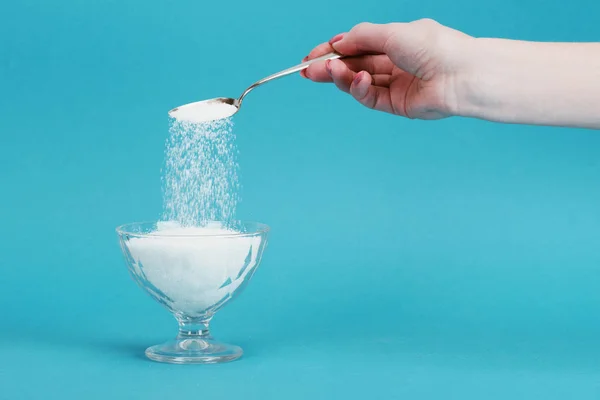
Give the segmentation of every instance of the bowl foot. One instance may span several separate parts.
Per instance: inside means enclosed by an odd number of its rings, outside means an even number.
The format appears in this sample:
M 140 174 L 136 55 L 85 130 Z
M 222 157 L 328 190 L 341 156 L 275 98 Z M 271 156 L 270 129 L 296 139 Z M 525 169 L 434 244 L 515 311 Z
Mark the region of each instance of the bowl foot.
M 218 342 L 211 338 L 187 338 L 175 339 L 162 344 L 149 347 L 145 352 L 146 356 L 153 361 L 178 364 L 207 364 L 227 362 L 236 360 L 242 356 L 243 351 L 240 347 Z

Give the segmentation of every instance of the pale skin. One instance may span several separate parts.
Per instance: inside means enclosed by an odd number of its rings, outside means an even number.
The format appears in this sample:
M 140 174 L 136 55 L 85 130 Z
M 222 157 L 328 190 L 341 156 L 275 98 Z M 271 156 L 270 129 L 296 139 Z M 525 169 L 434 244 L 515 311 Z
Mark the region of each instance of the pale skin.
M 486 38 L 475 38 L 427 19 L 406 23 L 374 24 L 362 23 L 314 48 L 304 60 L 311 59 L 335 50 L 348 57 L 343 59 L 315 63 L 302 72 L 302 76 L 316 82 L 332 82 L 341 90 L 348 93 L 366 107 L 414 119 L 438 119 L 451 116 L 473 117 L 497 122 L 600 129 L 600 43 L 548 43 Z

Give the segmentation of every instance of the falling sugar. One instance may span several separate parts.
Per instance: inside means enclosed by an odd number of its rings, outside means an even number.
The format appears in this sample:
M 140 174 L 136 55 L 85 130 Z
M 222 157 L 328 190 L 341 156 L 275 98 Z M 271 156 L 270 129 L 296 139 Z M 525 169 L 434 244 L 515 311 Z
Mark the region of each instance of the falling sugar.
M 185 227 L 206 225 L 209 221 L 219 221 L 226 225 L 233 221 L 239 196 L 237 153 L 231 117 L 217 119 L 213 118 L 228 114 L 228 110 L 221 107 L 206 107 L 186 109 L 189 105 L 178 109 L 177 118 L 170 118 L 169 137 L 165 151 L 166 160 L 163 172 L 163 191 L 164 201 L 163 220 L 176 222 Z M 222 104 L 227 107 L 233 107 L 226 104 Z

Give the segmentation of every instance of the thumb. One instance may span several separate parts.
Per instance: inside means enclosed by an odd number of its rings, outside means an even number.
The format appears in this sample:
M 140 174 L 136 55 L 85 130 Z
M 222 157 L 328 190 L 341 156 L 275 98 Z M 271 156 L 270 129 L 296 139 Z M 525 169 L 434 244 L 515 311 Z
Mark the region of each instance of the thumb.
M 368 53 L 386 54 L 394 64 L 404 71 L 422 78 L 424 77 L 419 74 L 419 70 L 430 61 L 438 41 L 441 25 L 432 20 L 425 19 L 406 23 L 398 23 L 380 24 L 362 23 L 354 27 L 340 40 L 332 44 L 333 48 L 341 54 L 352 56 Z
M 344 35 L 342 39 L 332 44 L 332 47 L 338 52 L 342 54 L 351 56 L 369 53 L 381 54 L 386 53 L 386 43 L 392 38 L 394 33 L 390 24 L 383 24 L 361 23 L 352 28 L 348 33 Z

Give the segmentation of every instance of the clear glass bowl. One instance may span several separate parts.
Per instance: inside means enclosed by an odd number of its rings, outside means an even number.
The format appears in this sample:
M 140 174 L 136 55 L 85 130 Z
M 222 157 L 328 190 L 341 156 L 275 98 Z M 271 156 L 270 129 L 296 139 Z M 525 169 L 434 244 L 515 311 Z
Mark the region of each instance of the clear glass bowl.
M 235 233 L 216 229 L 206 229 L 174 234 L 168 231 L 157 230 L 159 222 L 143 222 L 123 225 L 117 228 L 120 243 L 130 274 L 140 287 L 172 313 L 179 323 L 179 332 L 176 338 L 165 343 L 148 348 L 144 354 L 154 361 L 184 364 L 193 363 L 215 363 L 235 360 L 244 353 L 240 347 L 221 343 L 213 339 L 209 330 L 209 323 L 216 312 L 241 291 L 253 275 L 260 262 L 267 243 L 269 226 L 254 222 L 238 222 L 234 224 Z M 210 225 L 220 226 L 218 222 Z

